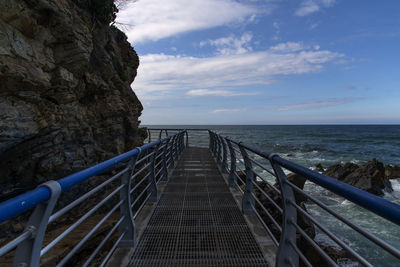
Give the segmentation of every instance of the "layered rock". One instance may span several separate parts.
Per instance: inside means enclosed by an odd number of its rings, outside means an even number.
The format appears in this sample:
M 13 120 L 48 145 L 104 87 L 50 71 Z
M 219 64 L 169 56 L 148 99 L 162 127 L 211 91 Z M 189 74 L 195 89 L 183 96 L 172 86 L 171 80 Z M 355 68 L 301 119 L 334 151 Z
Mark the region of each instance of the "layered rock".
M 385 167 L 385 165 L 375 159 L 374 159 L 363 165 L 358 165 L 353 163 L 339 164 L 334 165 L 329 167 L 322 172 L 326 175 L 334 178 L 368 192 L 378 195 L 383 195 L 385 190 L 389 192 L 393 191 L 389 179 L 394 178 L 399 174 L 400 168 L 396 166 L 391 166 L 389 165 Z
M 3 200 L 31 188 L 49 179 L 56 179 L 87 167 L 140 145 L 145 135 L 139 128 L 142 106 L 130 86 L 136 76 L 139 60 L 124 34 L 116 28 L 100 22 L 90 8 L 90 1 L 80 0 L 80 6 L 69 0 L 48 1 L 44 0 L 12 0 L 0 2 L 0 188 Z

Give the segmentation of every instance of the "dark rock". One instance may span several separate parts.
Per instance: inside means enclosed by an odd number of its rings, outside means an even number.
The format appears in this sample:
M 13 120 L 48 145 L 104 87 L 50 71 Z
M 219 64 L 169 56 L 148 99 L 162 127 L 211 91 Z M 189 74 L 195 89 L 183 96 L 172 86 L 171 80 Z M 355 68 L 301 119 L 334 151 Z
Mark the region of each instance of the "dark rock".
M 385 169 L 384 164 L 374 159 L 361 166 L 351 163 L 347 163 L 343 165 L 339 164 L 328 167 L 324 174 L 331 177 L 335 178 L 343 182 L 358 188 L 377 195 L 383 195 L 383 189 L 389 192 L 393 191 L 390 182 L 385 174 Z
M 324 170 L 323 165 L 322 167 L 322 163 L 321 165 L 320 163 L 315 166 L 316 171 L 323 172 Z
M 141 145 L 146 133 L 139 129 L 142 106 L 130 86 L 135 78 L 139 62 L 139 58 L 124 34 L 116 28 L 96 22 L 90 9 L 90 1 L 85 1 L 84 10 L 71 1 L 67 0 L 49 1 L 45 0 L 31 1 L 10 0 L 1 2 L 0 7 L 0 173 L 0 191 L 10 193 L 0 196 L 3 200 L 23 191 L 30 189 L 47 180 L 60 178 Z
M 389 181 L 385 176 L 385 169 L 383 164 L 375 159 L 374 159 L 356 169 L 351 173 L 344 178 L 343 181 L 344 182 L 371 193 L 378 195 L 383 195 L 383 190 L 385 189 L 389 192 L 393 190 Z
M 360 167 L 356 164 L 350 163 L 343 164 L 345 165 L 338 164 L 328 167 L 324 173 L 326 175 L 337 179 L 342 181 L 342 180 L 357 169 Z
M 395 179 L 400 178 L 400 167 L 396 165 L 386 165 L 385 168 L 385 175 L 387 179 Z

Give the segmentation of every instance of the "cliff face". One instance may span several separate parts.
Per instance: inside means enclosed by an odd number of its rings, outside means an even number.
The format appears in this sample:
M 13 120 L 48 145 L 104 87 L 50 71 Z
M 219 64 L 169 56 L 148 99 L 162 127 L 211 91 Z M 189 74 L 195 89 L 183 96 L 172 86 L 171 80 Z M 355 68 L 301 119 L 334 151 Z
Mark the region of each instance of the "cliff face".
M 57 179 L 133 148 L 141 144 L 145 133 L 138 129 L 142 105 L 130 87 L 135 77 L 139 62 L 138 56 L 126 39 L 125 35 L 116 28 L 100 23 L 91 9 L 78 7 L 72 0 L 11 0 L 0 2 L 0 189 L 3 193 L 2 200 L 50 179 Z

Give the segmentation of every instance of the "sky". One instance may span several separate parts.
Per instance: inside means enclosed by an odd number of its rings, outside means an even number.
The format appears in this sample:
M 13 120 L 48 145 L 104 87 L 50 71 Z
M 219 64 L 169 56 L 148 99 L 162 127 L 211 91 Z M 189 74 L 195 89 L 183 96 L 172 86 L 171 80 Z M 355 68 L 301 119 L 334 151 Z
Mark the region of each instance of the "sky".
M 117 26 L 124 31 L 140 58 L 138 74 L 131 86 L 145 108 L 141 117 L 142 124 L 180 125 L 185 124 L 346 124 L 400 124 L 400 0 L 375 1 L 357 0 L 164 0 L 139 0 L 129 2 L 121 6 L 117 18 Z

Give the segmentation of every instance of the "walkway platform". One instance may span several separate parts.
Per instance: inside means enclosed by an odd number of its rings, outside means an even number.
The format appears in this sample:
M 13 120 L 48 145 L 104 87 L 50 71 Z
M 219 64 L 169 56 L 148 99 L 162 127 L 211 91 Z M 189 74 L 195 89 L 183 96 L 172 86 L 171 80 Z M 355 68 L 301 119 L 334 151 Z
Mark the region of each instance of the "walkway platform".
M 210 150 L 206 148 L 189 147 L 185 149 L 176 167 L 172 173 L 156 207 L 134 250 L 128 266 L 268 266 L 267 262 L 246 221 L 232 195 L 211 154 Z

